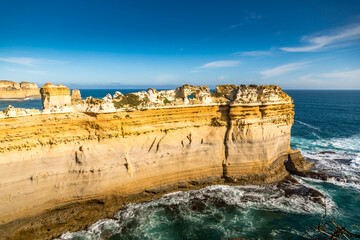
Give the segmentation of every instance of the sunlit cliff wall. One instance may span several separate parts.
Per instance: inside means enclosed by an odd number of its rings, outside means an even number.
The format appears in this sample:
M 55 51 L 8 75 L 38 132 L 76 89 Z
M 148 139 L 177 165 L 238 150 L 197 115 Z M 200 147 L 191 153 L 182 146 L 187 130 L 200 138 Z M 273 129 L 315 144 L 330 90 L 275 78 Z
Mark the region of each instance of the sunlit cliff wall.
M 69 204 L 112 195 L 128 196 L 140 192 L 181 182 L 199 180 L 211 183 L 219 179 L 242 184 L 252 183 L 257 184 L 279 181 L 288 175 L 283 165 L 290 152 L 290 135 L 294 112 L 291 98 L 275 86 L 219 86 L 213 95 L 194 89 L 180 96 L 185 105 L 180 105 L 105 113 L 83 112 L 75 111 L 66 113 L 44 114 L 0 119 L 0 233 L 4 234 L 5 228 L 9 222 L 34 216 Z M 192 93 L 203 102 L 186 106 L 187 96 Z

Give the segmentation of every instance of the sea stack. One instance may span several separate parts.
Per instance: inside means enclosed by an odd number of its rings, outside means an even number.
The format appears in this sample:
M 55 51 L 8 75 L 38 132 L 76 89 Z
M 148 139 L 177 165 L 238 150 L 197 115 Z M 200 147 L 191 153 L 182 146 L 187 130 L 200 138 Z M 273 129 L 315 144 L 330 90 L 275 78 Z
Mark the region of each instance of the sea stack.
M 64 106 L 71 105 L 71 102 L 70 89 L 61 84 L 57 86 L 54 86 L 56 85 L 50 83 L 46 83 L 40 90 L 42 103 L 43 107 L 44 110 L 49 109 L 53 107 L 59 107 Z
M 82 100 L 80 90 L 76 89 L 73 89 L 71 93 L 71 101 L 73 104 L 81 100 Z
M 40 98 L 40 94 L 38 86 L 34 83 L 24 82 L 18 83 L 11 81 L 6 81 L 0 80 L 0 99 L 15 99 L 36 98 Z

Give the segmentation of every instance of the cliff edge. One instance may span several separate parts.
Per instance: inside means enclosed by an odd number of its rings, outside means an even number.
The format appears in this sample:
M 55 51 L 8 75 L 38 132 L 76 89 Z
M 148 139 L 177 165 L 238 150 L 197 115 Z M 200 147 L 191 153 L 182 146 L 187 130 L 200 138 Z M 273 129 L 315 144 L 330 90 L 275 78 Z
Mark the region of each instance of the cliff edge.
M 49 239 L 67 231 L 73 231 L 92 223 L 101 218 L 110 217 L 126 203 L 141 201 L 161 196 L 165 192 L 191 189 L 212 184 L 262 184 L 280 181 L 289 175 L 284 163 L 302 157 L 290 149 L 290 136 L 294 115 L 292 99 L 277 86 L 218 85 L 213 93 L 205 86 L 184 85 L 174 90 L 158 91 L 154 89 L 125 95 L 119 92 L 101 99 L 88 98 L 82 101 L 78 91 L 73 92 L 73 99 L 66 87 L 47 84 L 41 90 L 44 108 L 42 112 L 17 115 L 15 109 L 10 109 L 14 114 L 10 116 L 4 114 L 0 121 L 0 222 L 0 238 L 11 239 L 22 237 L 29 239 Z

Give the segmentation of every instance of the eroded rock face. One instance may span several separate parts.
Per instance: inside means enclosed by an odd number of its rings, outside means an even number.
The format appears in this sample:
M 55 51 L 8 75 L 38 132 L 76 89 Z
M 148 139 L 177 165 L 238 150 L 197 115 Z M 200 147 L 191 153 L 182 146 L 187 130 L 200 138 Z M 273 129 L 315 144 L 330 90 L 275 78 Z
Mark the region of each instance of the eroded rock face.
M 120 91 L 116 91 L 113 97 L 115 99 L 121 98 L 123 95 Z
M 10 81 L 0 81 L 0 99 L 16 99 L 35 98 L 39 98 L 40 94 L 38 86 L 34 83 L 23 82 L 19 83 L 21 84 Z
M 77 102 L 82 100 L 80 90 L 76 89 L 73 89 L 71 95 L 71 101 L 73 104 Z
M 35 109 L 31 109 L 15 108 L 12 106 L 10 105 L 2 111 L 0 113 L 0 118 L 11 117 L 18 117 L 30 115 L 39 114 L 40 112 L 39 110 Z
M 97 99 L 90 97 L 88 97 L 84 100 L 80 101 L 73 105 L 75 111 L 79 112 L 92 113 L 101 113 L 112 112 L 116 112 L 116 109 L 113 104 L 111 95 L 109 93 L 107 96 L 102 99 Z
M 275 85 L 263 85 L 258 87 L 259 97 L 258 97 L 260 101 L 264 103 L 275 102 L 284 102 L 291 101 L 291 99 L 286 93 L 282 91 L 280 87 Z
M 214 93 L 218 95 L 218 97 L 223 96 L 229 98 L 229 94 L 236 88 L 238 87 L 237 85 L 233 84 L 226 84 L 224 85 L 217 85 L 215 89 Z
M 226 85 L 218 85 L 214 92 L 216 97 L 226 97 L 230 102 L 230 104 L 264 104 L 280 102 L 292 102 L 291 98 L 285 93 L 281 89 L 279 86 L 271 85 L 266 85 L 258 86 L 253 84 L 251 85 L 242 85 L 238 86 L 230 84 Z
M 45 110 L 50 109 L 54 107 L 70 106 L 71 102 L 70 89 L 64 86 L 65 85 L 60 85 L 56 86 L 50 83 L 47 83 L 40 89 L 41 97 L 43 108 Z
M 258 101 L 259 94 L 258 91 L 258 86 L 254 85 L 247 86 L 245 85 L 241 85 L 239 86 L 238 86 L 231 91 L 229 95 L 229 99 L 233 102 L 231 103 L 257 103 Z
M 287 161 L 285 163 L 286 168 L 290 173 L 303 176 L 307 174 L 312 168 L 315 164 L 314 162 L 309 162 L 305 160 L 300 151 L 301 150 L 294 150 L 289 153 L 289 157 Z
M 119 92 L 116 92 L 113 99 L 115 102 L 119 103 L 120 106 L 124 108 L 137 108 L 158 107 L 175 105 L 175 90 L 168 90 L 158 91 L 150 87 L 147 91 L 142 91 L 128 94 L 124 95 Z M 136 96 L 136 99 L 133 97 Z
M 176 97 L 179 98 L 186 98 L 190 95 L 193 94 L 195 98 L 199 97 L 200 94 L 203 94 L 210 93 L 210 90 L 206 85 L 202 86 L 194 86 L 187 84 L 183 85 L 183 86 L 176 88 Z
M 112 96 L 109 92 L 104 98 L 101 98 L 106 102 L 112 102 Z

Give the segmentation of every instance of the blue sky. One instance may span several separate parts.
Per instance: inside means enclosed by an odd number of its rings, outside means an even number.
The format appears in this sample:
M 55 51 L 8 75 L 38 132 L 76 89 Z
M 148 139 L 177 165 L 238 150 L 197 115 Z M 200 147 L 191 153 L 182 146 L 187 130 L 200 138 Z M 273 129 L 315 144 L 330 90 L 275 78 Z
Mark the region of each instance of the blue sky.
M 61 83 L 73 88 L 142 88 L 147 87 L 168 88 L 186 83 L 213 87 L 218 84 L 276 84 L 285 89 L 360 89 L 360 0 L 349 0 L 255 1 L 230 1 L 224 0 L 214 1 L 176 0 L 166 1 L 152 0 L 110 1 L 74 0 L 30 1 L 0 0 L 0 79 L 4 80 L 37 82 L 40 86 L 46 82 Z

